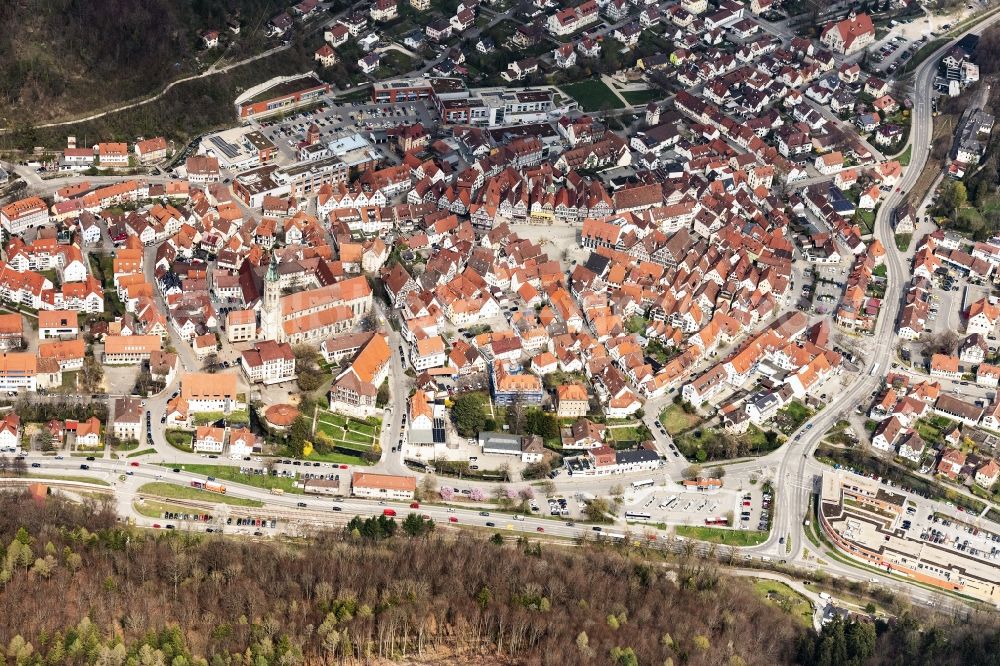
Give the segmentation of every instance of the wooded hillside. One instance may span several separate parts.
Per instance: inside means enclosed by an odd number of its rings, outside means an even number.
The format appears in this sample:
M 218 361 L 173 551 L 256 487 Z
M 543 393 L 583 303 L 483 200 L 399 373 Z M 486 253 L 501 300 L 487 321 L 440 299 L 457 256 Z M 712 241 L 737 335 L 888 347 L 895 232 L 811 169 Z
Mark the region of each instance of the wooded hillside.
M 765 604 L 745 581 L 721 576 L 715 566 L 702 558 L 680 563 L 675 583 L 664 567 L 605 547 L 570 549 L 534 544 L 499 544 L 490 539 L 442 535 L 382 537 L 387 530 L 360 528 L 293 545 L 261 544 L 207 534 L 153 533 L 121 528 L 107 507 L 72 505 L 52 498 L 39 504 L 23 495 L 0 494 L 0 646 L 13 664 L 220 664 L 373 663 L 392 658 L 410 663 L 629 664 L 701 664 L 996 663 L 995 636 L 975 623 L 959 629 L 918 632 L 917 627 L 885 629 L 876 646 L 875 630 L 840 626 L 818 638 L 777 607 Z
M 226 18 L 238 19 L 244 28 L 227 56 L 235 59 L 260 46 L 268 18 L 291 4 L 289 0 L 6 0 L 0 3 L 0 110 L 2 124 L 35 123 L 96 110 L 158 90 L 168 81 L 199 70 L 195 56 L 203 56 L 208 64 L 223 52 L 206 54 L 199 38 L 201 31 L 214 28 L 226 33 Z

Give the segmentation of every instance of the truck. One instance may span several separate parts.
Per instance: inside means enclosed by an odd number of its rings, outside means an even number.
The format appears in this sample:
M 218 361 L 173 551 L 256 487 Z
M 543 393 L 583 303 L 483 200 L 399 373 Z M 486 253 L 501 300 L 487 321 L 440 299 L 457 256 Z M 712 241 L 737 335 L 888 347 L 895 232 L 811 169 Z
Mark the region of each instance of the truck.
M 201 489 L 210 492 L 214 492 L 220 494 L 226 494 L 226 490 L 225 486 L 216 482 L 204 482 L 196 480 L 191 480 L 190 486 L 197 489 Z
M 270 489 L 270 494 L 275 495 L 283 495 L 285 491 L 281 488 L 276 488 L 276 487 Z

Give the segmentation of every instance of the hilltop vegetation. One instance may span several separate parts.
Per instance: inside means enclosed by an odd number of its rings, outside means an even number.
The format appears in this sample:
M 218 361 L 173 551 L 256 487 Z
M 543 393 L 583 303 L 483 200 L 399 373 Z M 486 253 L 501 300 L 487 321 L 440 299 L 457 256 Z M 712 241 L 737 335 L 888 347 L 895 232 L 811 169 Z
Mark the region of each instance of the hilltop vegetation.
M 401 530 L 387 528 L 385 518 L 356 522 L 351 532 L 321 534 L 310 542 L 291 545 L 256 543 L 204 534 L 143 532 L 122 528 L 108 507 L 72 505 L 53 498 L 38 504 L 24 495 L 0 494 L 0 605 L 6 610 L 0 628 L 0 644 L 10 663 L 131 665 L 365 663 L 404 660 L 408 663 L 632 664 L 901 664 L 996 663 L 996 632 L 974 621 L 957 628 L 923 630 L 912 619 L 891 628 L 838 622 L 818 637 L 791 614 L 764 602 L 746 581 L 724 577 L 707 559 L 682 559 L 673 572 L 628 553 L 597 547 L 569 549 L 547 545 L 499 543 L 493 538 L 454 538 L 404 523 Z
M 0 99 L 0 120 L 3 124 L 36 123 L 97 110 L 159 90 L 168 81 L 200 70 L 222 55 L 222 49 L 206 54 L 198 36 L 207 28 L 226 32 L 226 20 L 238 18 L 243 28 L 226 56 L 235 60 L 261 48 L 268 18 L 290 4 L 289 0 L 84 0 L 8 0 L 0 3 Z M 195 61 L 196 55 L 205 57 L 202 66 Z

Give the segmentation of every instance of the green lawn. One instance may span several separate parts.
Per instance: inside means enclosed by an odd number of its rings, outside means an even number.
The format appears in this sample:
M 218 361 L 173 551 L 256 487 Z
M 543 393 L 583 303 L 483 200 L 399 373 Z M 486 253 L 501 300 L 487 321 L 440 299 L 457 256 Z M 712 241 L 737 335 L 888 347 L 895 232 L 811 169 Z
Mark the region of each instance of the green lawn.
M 108 482 L 101 479 L 97 479 L 85 476 L 61 475 L 57 475 L 41 473 L 29 473 L 28 477 L 60 481 L 69 481 L 87 483 L 102 486 L 111 486 Z
M 671 436 L 690 429 L 698 425 L 702 419 L 696 414 L 690 414 L 684 411 L 680 405 L 674 404 L 670 404 L 660 415 L 660 421 Z
M 595 78 L 561 86 L 562 90 L 576 100 L 584 111 L 596 111 L 608 109 L 619 109 L 624 107 L 623 103 L 603 81 Z
M 131 452 L 126 457 L 130 458 L 141 456 L 156 452 L 156 449 L 152 448 L 149 448 Z
M 855 215 L 855 220 L 858 222 L 863 234 L 867 234 L 872 233 L 874 228 L 875 214 L 874 210 L 862 210 L 858 209 Z
M 241 473 L 238 468 L 222 465 L 196 464 L 179 464 L 161 463 L 164 467 L 181 469 L 192 473 L 215 477 L 218 481 L 228 481 L 265 489 L 280 488 L 289 493 L 302 493 L 301 488 L 294 487 L 294 480 L 289 477 L 264 475 L 250 475 Z
M 653 88 L 653 89 L 634 91 L 624 91 L 620 94 L 632 105 L 644 105 L 652 101 L 658 101 L 665 98 L 665 94 L 661 89 Z
M 381 424 L 378 419 L 368 422 L 320 409 L 317 420 L 316 430 L 330 438 L 335 446 L 363 453 L 371 451 L 379 436 Z M 347 462 L 365 464 L 357 460 L 330 460 L 330 462 Z M 324 460 L 326 458 L 318 458 L 314 455 L 309 459 Z
M 761 579 L 755 579 L 753 585 L 756 592 L 769 603 L 777 606 L 790 613 L 807 627 L 812 627 L 812 617 L 813 611 L 811 602 L 784 582 Z
M 313 452 L 308 458 L 309 461 L 366 466 L 371 464 L 359 456 L 354 456 L 335 452 L 323 453 Z M 360 454 L 370 450 L 363 447 L 355 448 Z M 337 444 L 346 448 L 350 448 L 346 445 Z
M 913 234 L 907 233 L 902 234 L 895 234 L 895 242 L 896 246 L 899 251 L 907 251 L 911 243 Z
M 263 502 L 257 500 L 238 498 L 171 483 L 165 482 L 151 482 L 140 487 L 138 492 L 173 499 L 194 500 L 238 506 L 259 507 L 263 506 Z
M 791 400 L 784 408 L 780 409 L 774 419 L 775 425 L 782 433 L 789 435 L 800 427 L 813 415 L 813 411 L 797 400 Z
M 633 426 L 610 426 L 609 430 L 612 436 L 615 441 L 638 441 L 640 438 L 638 429 Z
M 173 429 L 167 429 L 164 436 L 170 445 L 180 450 L 187 452 L 193 452 L 193 435 L 189 432 Z
M 735 530 L 731 529 L 697 526 L 678 525 L 675 529 L 676 535 L 702 541 L 719 544 L 742 547 L 755 546 L 765 542 L 768 537 L 768 532 L 762 531 Z
M 901 166 L 908 166 L 910 162 L 911 158 L 912 150 L 912 143 L 907 145 L 906 149 L 900 154 L 895 158 L 900 162 Z
M 193 415 L 193 423 L 196 425 L 205 425 L 214 423 L 225 418 L 225 414 L 219 410 L 218 412 L 210 411 L 208 412 L 200 412 Z
M 162 518 L 165 512 L 190 513 L 193 510 L 189 507 L 146 499 L 142 501 L 138 501 L 133 502 L 133 508 L 141 515 L 151 518 Z

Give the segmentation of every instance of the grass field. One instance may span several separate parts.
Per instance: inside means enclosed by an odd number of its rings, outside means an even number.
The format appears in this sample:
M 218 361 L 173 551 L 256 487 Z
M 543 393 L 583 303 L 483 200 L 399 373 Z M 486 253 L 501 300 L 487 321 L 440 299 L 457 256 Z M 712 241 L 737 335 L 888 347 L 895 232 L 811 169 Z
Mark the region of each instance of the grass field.
M 145 455 L 156 452 L 156 448 L 147 448 L 140 450 L 131 452 L 126 456 L 129 458 Z
M 767 540 L 769 533 L 762 531 L 734 530 L 708 527 L 678 525 L 675 529 L 677 535 L 703 541 L 724 545 L 743 547 L 759 545 Z
M 287 493 L 303 494 L 301 488 L 294 487 L 294 480 L 289 477 L 248 474 L 241 473 L 238 468 L 221 465 L 195 464 L 177 464 L 161 463 L 164 467 L 181 469 L 192 473 L 215 477 L 219 481 L 228 481 L 265 489 L 280 488 Z
M 189 507 L 146 499 L 145 500 L 133 502 L 133 508 L 141 515 L 151 518 L 161 518 L 167 512 L 189 513 L 193 510 Z
M 901 234 L 895 234 L 895 242 L 896 246 L 899 251 L 907 251 L 910 245 L 912 240 L 913 234 L 907 233 Z
M 619 109 L 624 107 L 622 102 L 604 82 L 599 79 L 591 79 L 561 86 L 562 90 L 576 100 L 584 111 L 598 111 L 604 109 Z
M 624 91 L 620 94 L 632 105 L 644 105 L 651 101 L 657 101 L 665 98 L 665 93 L 659 89 L 653 88 L 653 89 L 634 91 Z
M 151 482 L 140 487 L 138 492 L 173 499 L 179 499 L 201 501 L 239 506 L 254 507 L 260 507 L 264 504 L 257 500 L 233 497 L 229 496 L 165 482 Z
M 670 404 L 660 415 L 660 421 L 671 436 L 690 429 L 701 423 L 701 418 L 696 414 L 690 414 L 686 412 L 678 404 Z
M 756 592 L 766 601 L 781 608 L 792 615 L 806 626 L 812 626 L 812 615 L 813 611 L 811 602 L 784 582 L 761 579 L 755 579 L 753 585 Z

